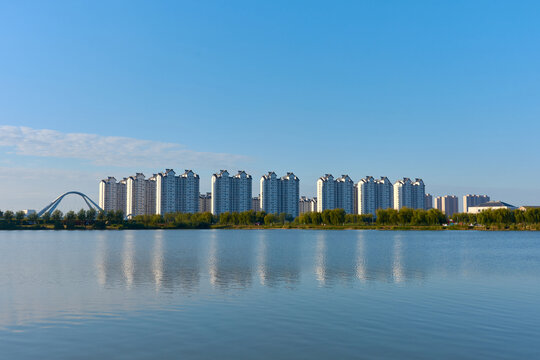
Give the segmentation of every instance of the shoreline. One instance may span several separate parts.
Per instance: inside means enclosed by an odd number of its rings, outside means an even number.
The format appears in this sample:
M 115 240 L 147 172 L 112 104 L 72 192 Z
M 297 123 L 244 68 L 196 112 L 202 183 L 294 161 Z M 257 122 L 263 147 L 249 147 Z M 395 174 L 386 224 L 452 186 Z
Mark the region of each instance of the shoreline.
M 373 225 L 367 225 L 363 226 L 355 225 L 344 225 L 340 226 L 330 225 L 326 226 L 322 225 L 318 226 L 294 225 L 215 225 L 198 227 L 158 226 L 140 226 L 118 225 L 107 225 L 97 228 L 91 225 L 84 226 L 62 227 L 51 225 L 14 225 L 10 227 L 0 228 L 0 231 L 97 231 L 148 230 L 367 230 L 390 231 L 540 231 L 540 226 L 536 225 L 520 225 L 498 226 L 473 226 L 461 225 L 439 226 L 425 226 Z

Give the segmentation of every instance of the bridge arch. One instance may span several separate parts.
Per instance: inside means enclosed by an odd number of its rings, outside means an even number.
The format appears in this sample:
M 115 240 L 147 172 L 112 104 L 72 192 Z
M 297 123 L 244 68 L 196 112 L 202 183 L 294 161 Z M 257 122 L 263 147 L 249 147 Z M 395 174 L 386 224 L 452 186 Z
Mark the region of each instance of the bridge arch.
M 48 205 L 37 213 L 38 217 L 41 217 L 44 213 L 48 212 L 52 213 L 60 203 L 65 196 L 73 194 L 80 196 L 84 200 L 87 205 L 89 209 L 94 209 L 98 211 L 103 211 L 93 200 L 83 193 L 76 191 L 69 191 L 59 196 L 53 201 Z

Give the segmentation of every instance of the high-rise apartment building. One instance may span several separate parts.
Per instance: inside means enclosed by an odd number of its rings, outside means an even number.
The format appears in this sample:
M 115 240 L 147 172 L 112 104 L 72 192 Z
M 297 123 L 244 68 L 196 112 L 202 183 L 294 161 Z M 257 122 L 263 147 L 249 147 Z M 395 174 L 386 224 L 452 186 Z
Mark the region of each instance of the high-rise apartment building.
M 468 194 L 463 196 L 463 210 L 464 214 L 469 212 L 469 207 L 476 206 L 490 201 L 490 197 L 486 195 L 474 195 Z
M 268 172 L 268 174 L 262 176 L 260 180 L 260 207 L 263 212 L 275 214 L 279 213 L 279 184 L 280 180 L 276 176 L 275 172 Z
M 237 175 L 233 176 L 230 176 L 227 170 L 221 170 L 220 172 L 213 175 L 212 178 L 212 214 L 218 215 L 225 212 L 241 212 L 251 210 L 252 190 L 252 177 L 244 171 L 239 171 Z
M 412 208 L 412 184 L 409 178 L 404 178 L 395 182 L 393 187 L 394 197 L 394 209 L 399 210 L 404 207 Z
M 121 210 L 124 214 L 125 215 L 127 215 L 127 178 L 123 178 L 122 180 L 118 182 L 117 187 L 117 210 Z
M 393 185 L 390 180 L 386 177 L 382 176 L 381 178 L 375 181 L 376 187 L 375 185 L 376 191 L 376 209 L 384 209 L 393 208 L 393 202 L 394 198 L 393 193 Z
M 355 210 L 355 200 L 357 197 L 356 190 L 356 186 L 348 175 L 343 175 L 335 180 L 332 174 L 325 174 L 325 176 L 321 177 L 317 180 L 317 211 L 321 212 L 328 209 L 344 209 L 347 214 L 352 214 Z
M 278 179 L 274 172 L 270 172 L 267 174 L 262 176 L 260 182 L 260 206 L 262 211 L 275 214 L 284 213 L 297 217 L 299 213 L 298 207 L 299 195 L 299 178 L 291 172 L 289 172 L 284 176 Z
M 375 215 L 377 208 L 377 203 L 376 184 L 374 178 L 371 176 L 367 176 L 359 181 L 357 185 L 358 193 L 358 214 L 371 214 Z
M 424 205 L 424 209 L 428 210 L 433 208 L 433 198 L 431 194 L 426 194 L 425 197 Z
M 187 170 L 182 174 L 177 176 L 173 169 L 166 169 L 166 171 L 155 175 L 150 181 L 154 180 L 156 189 L 155 202 L 155 214 L 162 214 L 175 212 L 194 213 L 198 211 L 199 205 L 199 176 L 191 170 Z M 150 197 L 147 201 L 151 202 Z
M 425 209 L 425 185 L 422 179 L 416 178 L 413 183 L 409 178 L 403 178 L 402 180 L 398 180 L 394 185 L 394 205 L 393 203 L 394 209 L 398 210 L 404 207 L 415 209 Z
M 252 176 L 248 174 L 244 171 L 238 171 L 238 174 L 232 177 L 231 182 L 231 200 L 232 204 L 231 209 L 232 212 L 239 212 L 250 211 L 252 208 Z
M 186 213 L 196 213 L 199 209 L 199 198 L 200 180 L 199 175 L 195 173 L 191 170 L 186 169 L 185 172 L 177 177 L 177 188 L 176 211 Z
M 279 213 L 285 213 L 290 215 L 294 218 L 299 215 L 298 203 L 300 195 L 299 194 L 299 179 L 293 172 L 288 172 L 285 176 L 281 177 L 278 187 L 279 187 L 280 198 L 279 201 L 280 208 L 278 210 Z
M 376 215 L 376 211 L 379 209 L 387 209 L 393 207 L 393 185 L 387 177 L 382 177 L 379 179 L 375 179 L 371 176 L 367 176 L 358 182 L 357 187 L 358 194 L 357 198 L 358 202 L 357 208 L 358 210 L 358 214 L 369 214 Z
M 126 216 L 131 217 L 139 215 L 145 215 L 147 211 L 146 204 L 146 188 L 147 182 L 143 173 L 138 173 L 134 176 L 127 177 L 126 194 Z
M 114 177 L 109 177 L 100 181 L 99 188 L 99 207 L 105 211 L 113 211 L 118 210 L 117 206 L 118 190 L 118 183 Z
M 150 215 L 157 214 L 156 197 L 156 188 L 157 174 L 152 174 L 154 175 L 145 181 L 146 185 L 145 186 L 145 214 Z
M 177 187 L 177 180 L 176 173 L 171 169 L 166 169 L 166 171 L 153 175 L 155 187 L 155 202 L 152 202 L 150 198 L 148 202 L 150 204 L 155 204 L 155 213 L 161 215 L 168 213 L 172 213 L 177 211 L 177 200 L 178 196 Z
M 413 209 L 424 209 L 425 207 L 425 185 L 422 179 L 416 178 L 414 182 L 412 183 L 411 187 L 412 193 L 411 200 L 412 204 L 411 204 Z
M 445 196 L 440 196 L 435 199 L 436 207 L 436 208 L 444 213 L 448 216 L 452 216 L 453 214 L 458 212 L 458 198 L 455 196 L 451 195 L 447 195 Z
M 317 180 L 317 211 L 322 212 L 328 209 L 336 209 L 336 203 L 335 196 L 336 194 L 334 177 L 330 174 L 325 174 L 325 176 L 321 177 Z
M 336 204 L 335 207 L 340 209 L 344 209 L 347 214 L 352 214 L 354 211 L 354 192 L 355 190 L 354 183 L 348 175 L 343 175 L 335 180 L 335 188 L 336 192 L 335 197 Z
M 231 211 L 231 178 L 227 170 L 220 170 L 220 172 L 213 174 L 212 179 L 212 202 L 211 211 L 213 215 L 218 215 L 222 213 L 229 212 Z
M 100 181 L 99 188 L 99 206 L 105 211 L 119 211 L 126 212 L 126 189 L 127 179 L 125 178 L 118 183 L 114 177 L 107 177 L 109 178 Z
M 106 206 L 107 210 L 121 210 L 131 217 L 138 215 L 163 214 L 175 212 L 197 212 L 199 207 L 199 176 L 190 170 L 179 176 L 170 168 L 147 179 L 141 172 L 117 182 L 113 177 L 100 181 L 100 201 Z

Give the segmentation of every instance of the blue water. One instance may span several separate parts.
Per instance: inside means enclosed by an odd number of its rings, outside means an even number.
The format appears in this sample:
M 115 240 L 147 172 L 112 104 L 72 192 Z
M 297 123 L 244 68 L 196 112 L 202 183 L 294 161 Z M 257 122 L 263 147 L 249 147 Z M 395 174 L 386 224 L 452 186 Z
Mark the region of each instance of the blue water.
M 540 232 L 390 232 L 368 231 L 228 230 L 158 231 L 26 231 L 0 232 L 0 359 L 13 359 L 364 359 L 540 359 Z

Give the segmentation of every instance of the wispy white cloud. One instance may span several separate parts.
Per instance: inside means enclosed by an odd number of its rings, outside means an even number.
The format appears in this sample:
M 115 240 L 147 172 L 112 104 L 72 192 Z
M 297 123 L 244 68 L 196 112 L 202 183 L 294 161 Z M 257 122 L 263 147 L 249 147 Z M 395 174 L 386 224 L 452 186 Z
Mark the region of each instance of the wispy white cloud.
M 53 130 L 43 129 L 36 129 L 18 126 L 0 125 L 0 147 L 6 147 L 17 155 L 62 158 L 68 158 L 85 160 L 95 165 L 102 166 L 129 167 L 137 166 L 142 167 L 156 167 L 166 164 L 176 164 L 193 167 L 201 166 L 208 167 L 233 166 L 250 159 L 246 156 L 223 153 L 200 152 L 191 150 L 180 144 L 146 140 L 125 137 L 105 136 L 83 133 L 65 133 Z

